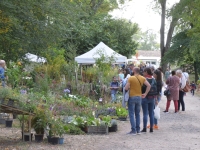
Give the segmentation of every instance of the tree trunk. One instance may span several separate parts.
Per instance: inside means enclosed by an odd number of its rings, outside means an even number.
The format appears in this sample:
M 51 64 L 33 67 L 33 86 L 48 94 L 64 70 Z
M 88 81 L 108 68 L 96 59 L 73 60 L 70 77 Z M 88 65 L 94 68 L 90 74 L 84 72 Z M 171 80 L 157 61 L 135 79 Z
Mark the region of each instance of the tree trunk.
M 164 0 L 160 1 L 160 2 L 162 10 L 161 17 L 161 21 L 160 36 L 160 43 L 161 57 L 161 63 L 163 71 L 165 71 L 164 63 L 162 63 L 162 58 L 164 57 L 165 47 L 165 21 L 166 7 L 166 0 Z
M 196 83 L 198 79 L 198 75 L 197 64 L 198 64 L 195 60 L 193 65 L 194 65 L 195 80 L 195 84 Z

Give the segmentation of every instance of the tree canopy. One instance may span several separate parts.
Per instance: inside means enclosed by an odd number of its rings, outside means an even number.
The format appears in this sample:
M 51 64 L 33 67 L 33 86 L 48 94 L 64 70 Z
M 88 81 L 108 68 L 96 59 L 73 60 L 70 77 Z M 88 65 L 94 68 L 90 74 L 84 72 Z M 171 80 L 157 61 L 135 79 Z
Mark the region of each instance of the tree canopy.
M 138 31 L 138 25 L 127 21 L 123 19 L 114 19 L 109 15 L 109 11 L 117 8 L 120 3 L 124 3 L 124 0 L 119 3 L 115 0 L 65 0 L 61 1 L 53 0 L 42 1 L 36 0 L 20 0 L 22 1 L 14 0 L 4 0 L 0 2 L 0 43 L 1 57 L 7 61 L 11 60 L 15 61 L 19 59 L 23 58 L 24 54 L 28 52 L 45 57 L 50 49 L 65 50 L 65 56 L 66 60 L 74 60 L 75 56 L 86 52 L 101 41 L 105 42 L 107 45 L 123 55 L 128 56 L 133 54 L 137 48 L 138 44 L 132 40 L 132 36 Z

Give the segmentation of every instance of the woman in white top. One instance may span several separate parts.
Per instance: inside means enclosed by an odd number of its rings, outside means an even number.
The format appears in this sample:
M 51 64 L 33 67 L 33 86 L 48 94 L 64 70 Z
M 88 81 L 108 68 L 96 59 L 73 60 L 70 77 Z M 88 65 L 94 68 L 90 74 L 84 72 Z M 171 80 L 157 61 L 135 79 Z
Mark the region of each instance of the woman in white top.
M 186 80 L 187 80 L 183 74 L 181 70 L 177 70 L 176 73 L 177 75 L 180 79 L 180 85 L 179 94 L 178 109 L 179 112 L 180 108 L 180 104 L 182 108 L 182 111 L 185 111 L 184 94 L 186 93 L 183 91 L 183 89 L 186 85 Z
M 127 82 L 129 77 L 130 77 L 130 74 L 129 69 L 125 68 L 127 69 L 124 69 L 124 79 L 122 79 L 122 85 L 123 93 L 122 106 L 125 107 L 126 107 L 126 101 L 127 101 L 129 96 L 129 92 L 125 92 L 125 86 Z

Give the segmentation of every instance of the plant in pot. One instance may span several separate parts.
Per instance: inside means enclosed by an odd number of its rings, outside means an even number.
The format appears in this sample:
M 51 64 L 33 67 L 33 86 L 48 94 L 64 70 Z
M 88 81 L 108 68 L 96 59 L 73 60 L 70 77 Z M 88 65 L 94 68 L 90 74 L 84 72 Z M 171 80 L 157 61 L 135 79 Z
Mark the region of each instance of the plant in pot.
M 49 137 L 47 138 L 51 138 L 49 140 L 50 143 L 54 145 L 59 144 L 59 136 L 62 137 L 63 137 L 64 131 L 65 133 L 64 127 L 60 119 L 51 118 L 53 119 L 49 122 L 50 126 L 49 124 L 50 129 L 49 132 Z
M 13 119 L 10 118 L 10 114 L 6 114 L 7 119 L 5 121 L 5 126 L 8 127 L 12 127 Z
M 116 110 L 117 115 L 119 120 L 122 121 L 126 121 L 128 115 L 128 111 L 124 108 L 122 107 L 118 107 Z
M 45 107 L 41 106 L 42 107 L 38 106 L 36 109 L 36 111 L 35 115 L 32 120 L 32 125 L 35 131 L 36 132 L 35 137 L 36 142 L 40 142 L 43 141 L 44 131 L 47 125 L 47 115 L 45 109 Z
M 79 116 L 75 118 L 74 118 L 72 122 L 75 126 L 79 127 L 80 129 L 86 133 L 87 133 L 87 125 L 86 124 L 87 122 L 85 117 L 81 117 Z
M 12 89 L 10 88 L 6 88 L 8 87 L 4 88 L 0 88 L 0 104 L 7 105 L 10 97 L 11 97 L 12 93 Z
M 57 132 L 59 136 L 59 144 L 63 144 L 64 142 L 64 135 L 66 132 L 65 133 L 66 129 L 65 131 L 64 126 L 65 126 L 63 122 L 59 119 L 58 122 L 57 127 L 58 131 Z
M 24 137 L 24 141 L 29 141 L 29 116 L 27 115 L 22 116 L 24 115 L 18 115 L 17 118 L 19 120 L 22 132 L 22 140 Z M 32 140 L 33 132 L 32 134 L 31 132 L 31 142 Z M 24 129 L 23 126 L 23 122 L 24 124 Z
M 116 119 L 112 119 L 110 123 L 111 124 L 109 128 L 109 132 L 116 132 L 117 130 L 117 120 Z

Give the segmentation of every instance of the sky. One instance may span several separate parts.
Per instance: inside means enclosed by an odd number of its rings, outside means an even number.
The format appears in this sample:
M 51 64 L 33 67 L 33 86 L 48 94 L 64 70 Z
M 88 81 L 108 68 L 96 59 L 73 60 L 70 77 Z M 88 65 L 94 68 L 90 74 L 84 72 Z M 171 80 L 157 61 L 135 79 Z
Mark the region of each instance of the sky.
M 159 34 L 161 19 L 160 14 L 159 14 L 152 9 L 153 5 L 152 0 L 133 0 L 129 2 L 122 6 L 121 5 L 121 9 L 115 10 L 112 13 L 113 16 L 119 18 L 125 18 L 135 23 L 138 23 L 139 25 L 139 26 L 143 32 L 149 30 L 154 30 L 152 31 L 158 34 Z M 180 0 L 168 0 L 167 6 L 169 7 L 171 6 L 175 3 L 179 1 Z M 167 24 L 167 21 L 166 22 Z

